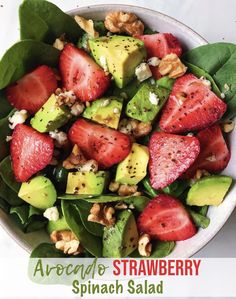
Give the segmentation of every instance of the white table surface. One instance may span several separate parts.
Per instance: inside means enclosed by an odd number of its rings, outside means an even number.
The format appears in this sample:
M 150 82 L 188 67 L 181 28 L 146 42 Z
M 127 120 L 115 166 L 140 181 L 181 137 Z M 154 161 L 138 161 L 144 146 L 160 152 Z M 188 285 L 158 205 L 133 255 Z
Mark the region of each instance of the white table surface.
M 160 11 L 181 21 L 195 30 L 210 42 L 214 42 L 223 41 L 236 43 L 236 0 L 145 0 L 118 0 L 114 1 L 110 0 L 54 0 L 53 2 L 66 11 L 79 7 L 95 4 L 99 4 L 110 3 L 131 4 L 145 7 Z M 236 257 L 236 209 L 225 225 L 215 238 L 204 248 L 195 255 L 198 257 Z M 18 7 L 21 2 L 20 0 L 0 0 L 0 57 L 6 49 L 19 39 Z M 0 257 L 27 256 L 28 254 L 22 249 L 0 228 Z

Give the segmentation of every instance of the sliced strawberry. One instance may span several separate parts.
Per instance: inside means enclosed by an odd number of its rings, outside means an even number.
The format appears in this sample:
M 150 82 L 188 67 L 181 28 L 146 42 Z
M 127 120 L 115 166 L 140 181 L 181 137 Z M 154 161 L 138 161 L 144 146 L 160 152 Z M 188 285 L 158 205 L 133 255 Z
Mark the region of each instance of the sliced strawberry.
M 71 128 L 69 132 L 69 138 L 73 144 L 77 144 L 79 147 L 87 157 L 87 158 L 94 159 L 98 162 L 100 167 L 104 168 L 108 168 L 115 164 L 119 163 L 120 161 L 124 160 L 129 153 L 131 149 L 131 143 L 130 138 L 126 135 L 118 131 L 81 119 L 78 119 Z
M 161 78 L 162 76 L 159 71 L 159 70 L 158 66 L 150 66 L 150 67 L 152 74 L 153 77 L 155 77 L 153 78 L 157 80 Z
M 84 51 L 76 47 L 71 44 L 67 44 L 61 54 L 60 59 L 60 69 L 62 77 L 63 85 L 67 90 L 72 90 L 81 101 L 92 101 L 102 96 L 108 88 L 110 83 L 110 76 L 105 74 L 104 70 Z
M 175 36 L 170 33 L 156 33 L 158 34 L 144 35 L 138 36 L 137 38 L 143 41 L 146 49 L 147 49 L 148 57 L 155 57 L 162 58 L 169 54 L 173 53 L 180 57 L 182 54 L 182 49 L 181 45 L 179 41 Z
M 196 136 L 200 142 L 200 146 L 201 150 L 198 157 L 194 163 L 187 171 L 185 175 L 188 177 L 193 177 L 197 169 L 202 169 L 215 173 L 222 171 L 227 165 L 230 159 L 230 152 L 225 141 L 221 130 L 219 125 L 215 125 L 203 130 L 199 132 Z
M 153 188 L 158 189 L 163 188 L 167 186 L 173 182 L 187 170 L 193 163 L 196 159 L 200 151 L 200 147 L 198 139 L 194 137 L 169 134 L 162 132 L 155 132 L 151 137 L 149 144 L 150 159 L 149 164 L 150 181 Z
M 52 93 L 56 90 L 57 86 L 57 82 L 56 77 L 52 69 L 45 65 L 44 65 L 37 68 L 23 77 L 15 83 L 6 89 L 6 95 L 11 105 L 20 110 L 23 109 L 27 110 L 31 114 L 36 113 L 44 104 L 48 99 Z
M 179 241 L 188 239 L 195 235 L 197 231 L 195 226 L 190 218 L 188 213 L 182 204 L 179 200 L 168 195 L 163 195 L 161 194 L 151 200 L 140 215 L 138 219 L 138 226 L 140 233 L 145 233 L 150 234 L 151 238 L 158 239 L 164 241 Z
M 203 81 L 190 74 L 188 74 L 176 80 L 169 98 L 163 110 L 160 121 L 160 127 L 163 131 L 171 133 L 181 133 L 196 130 L 200 130 L 210 126 L 220 119 L 226 111 L 227 105 L 219 98 L 205 85 Z
M 14 130 L 12 137 L 10 148 L 12 163 L 13 170 L 16 178 L 18 182 L 24 182 L 28 180 L 32 176 L 39 171 L 46 167 L 50 162 L 52 160 L 54 147 L 53 140 L 49 136 L 40 133 L 28 126 L 22 124 L 18 124 Z

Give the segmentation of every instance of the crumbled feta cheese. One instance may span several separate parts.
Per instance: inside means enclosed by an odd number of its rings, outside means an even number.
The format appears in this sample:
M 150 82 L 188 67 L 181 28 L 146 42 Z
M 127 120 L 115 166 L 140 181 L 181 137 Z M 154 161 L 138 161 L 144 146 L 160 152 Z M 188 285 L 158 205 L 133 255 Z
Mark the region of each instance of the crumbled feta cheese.
M 150 100 L 151 104 L 156 105 L 158 105 L 159 101 L 160 101 L 156 94 L 152 92 L 149 92 L 149 102 Z
M 225 82 L 224 87 L 225 91 L 229 91 L 230 90 L 230 86 L 226 83 Z
M 10 142 L 12 140 L 12 136 L 6 136 L 6 142 Z
M 225 98 L 225 94 L 223 93 L 221 93 L 221 99 L 224 99 Z
M 120 113 L 120 109 L 116 107 L 113 109 L 113 113 L 116 114 Z
M 62 96 L 63 97 L 68 98 L 72 101 L 75 101 L 76 100 L 76 96 L 72 90 L 68 90 L 70 91 L 64 91 L 58 94 L 58 97 Z
M 152 85 L 156 85 L 157 88 L 158 86 L 156 83 L 155 79 L 151 78 L 150 81 L 151 86 Z
M 64 41 L 59 38 L 57 38 L 53 44 L 54 45 L 52 46 L 60 51 L 62 51 L 64 49 L 65 43 Z
M 102 67 L 105 72 L 108 72 L 108 69 L 107 60 L 105 56 L 101 56 L 99 60 L 100 60 L 100 63 Z
M 85 164 L 81 165 L 78 166 L 78 170 L 81 172 L 97 172 L 98 170 L 98 162 L 97 164 L 96 160 L 90 159 L 92 160 L 88 160 Z
M 71 114 L 75 116 L 79 116 L 84 110 L 84 105 L 80 102 L 76 102 L 71 108 Z
M 12 130 L 13 129 L 19 124 L 23 124 L 26 120 L 28 116 L 28 114 L 26 110 L 19 110 L 21 111 L 16 111 L 12 116 L 8 118 L 9 122 L 10 122 L 9 126 Z
M 185 136 L 193 137 L 194 135 L 194 134 L 190 132 L 191 133 L 189 133 Z
M 49 220 L 50 221 L 57 221 L 59 218 L 59 213 L 57 207 L 52 207 L 47 209 L 46 209 L 44 213 L 43 212 L 43 216 Z
M 206 160 L 211 162 L 215 162 L 216 160 L 216 156 L 214 155 L 207 157 Z
M 154 67 L 159 65 L 160 61 L 161 60 L 157 57 L 153 57 L 149 58 L 147 62 L 149 64 L 147 65 L 153 66 L 154 66 Z
M 61 131 L 56 130 L 54 131 L 50 131 L 49 134 L 51 138 L 56 140 L 57 141 L 59 145 L 63 145 L 67 142 L 68 138 L 67 139 L 67 134 Z
M 104 99 L 100 105 L 101 107 L 105 107 L 109 105 L 110 104 L 110 100 L 109 99 L 105 99 L 105 101 Z
M 211 82 L 204 77 L 202 77 L 204 76 L 200 77 L 200 79 L 204 85 L 210 89 L 211 89 Z
M 136 67 L 135 71 L 135 75 L 136 75 L 138 80 L 141 82 L 151 77 L 152 75 L 152 73 L 150 69 L 148 64 L 146 63 L 142 63 Z

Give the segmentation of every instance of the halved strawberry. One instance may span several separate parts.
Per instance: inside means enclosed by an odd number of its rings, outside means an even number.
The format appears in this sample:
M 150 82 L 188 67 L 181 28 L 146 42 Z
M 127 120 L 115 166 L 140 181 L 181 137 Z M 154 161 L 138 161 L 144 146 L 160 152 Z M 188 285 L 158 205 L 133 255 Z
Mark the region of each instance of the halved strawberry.
M 198 157 L 194 163 L 187 171 L 185 175 L 188 177 L 193 177 L 197 169 L 202 169 L 215 173 L 222 171 L 227 165 L 230 159 L 230 152 L 224 139 L 221 129 L 219 125 L 215 125 L 210 127 L 199 132 L 196 137 L 197 137 L 200 143 L 200 147 L 201 149 L 200 153 Z
M 176 80 L 169 98 L 163 110 L 160 121 L 160 127 L 163 131 L 171 133 L 181 133 L 196 130 L 200 130 L 210 126 L 220 119 L 226 111 L 227 105 L 210 90 L 208 86 L 205 85 L 203 81 L 191 74 L 188 74 L 181 77 Z
M 39 171 L 46 167 L 50 162 L 52 160 L 54 147 L 53 140 L 49 136 L 40 133 L 28 126 L 22 124 L 18 124 L 15 128 L 12 137 L 10 148 L 12 163 L 13 171 L 15 175 L 17 181 L 21 182 L 25 182 L 32 176 Z
M 182 54 L 182 49 L 181 45 L 179 41 L 173 34 L 169 33 L 156 33 L 158 34 L 145 35 L 137 36 L 137 38 L 143 41 L 146 49 L 147 49 L 148 57 L 155 57 L 162 58 L 166 56 L 168 54 L 175 53 L 179 58 Z
M 56 90 L 57 86 L 57 82 L 56 77 L 52 69 L 45 65 L 40 66 L 30 73 L 27 74 L 19 80 L 10 86 L 6 90 L 6 94 L 7 98 L 11 105 L 20 110 L 23 109 L 27 110 L 31 114 L 36 113 L 44 104 L 48 99 L 52 93 Z
M 72 90 L 81 101 L 92 101 L 102 96 L 105 92 L 109 86 L 110 82 L 110 76 L 105 74 L 104 70 L 84 51 L 78 48 L 71 44 L 67 44 L 61 54 L 60 59 L 60 70 L 64 87 L 68 90 Z
M 78 145 L 87 157 L 87 158 L 94 159 L 98 162 L 100 167 L 104 168 L 108 168 L 115 164 L 119 163 L 120 161 L 124 160 L 129 153 L 131 149 L 131 143 L 130 138 L 126 135 L 120 132 L 113 129 L 109 128 L 81 119 L 79 119 L 74 123 L 69 132 L 69 138 L 72 143 Z
M 149 144 L 150 159 L 149 164 L 150 181 L 153 188 L 158 189 L 163 188 L 167 186 L 173 182 L 187 170 L 193 163 L 196 159 L 200 151 L 200 147 L 198 139 L 194 137 L 169 134 L 162 132 L 155 132 L 151 137 Z
M 190 217 L 188 213 L 182 204 L 179 200 L 168 195 L 163 195 L 161 194 L 151 200 L 140 215 L 138 219 L 138 226 L 140 233 L 146 233 L 150 235 L 154 239 L 158 239 L 164 241 L 178 241 L 185 240 L 191 237 L 196 234 L 197 230 Z

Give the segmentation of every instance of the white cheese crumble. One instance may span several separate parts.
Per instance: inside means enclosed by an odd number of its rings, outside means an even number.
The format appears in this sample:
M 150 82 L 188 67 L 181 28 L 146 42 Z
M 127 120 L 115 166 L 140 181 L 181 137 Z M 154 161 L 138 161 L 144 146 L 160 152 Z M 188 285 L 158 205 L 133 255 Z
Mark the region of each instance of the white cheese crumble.
M 229 91 L 230 89 L 229 85 L 226 83 L 225 82 L 224 87 L 225 91 Z
M 146 63 L 142 63 L 136 67 L 135 71 L 135 75 L 136 75 L 138 80 L 141 82 L 151 77 L 152 75 L 152 73 L 150 69 L 148 64 Z
M 185 136 L 192 137 L 194 136 L 194 134 L 190 132 L 191 133 L 189 133 Z
M 105 56 L 101 56 L 99 60 L 102 67 L 105 72 L 108 72 L 108 69 L 107 60 Z
M 58 207 L 51 207 L 47 209 L 46 209 L 44 213 L 43 212 L 43 216 L 49 220 L 50 221 L 57 221 L 59 218 L 59 212 L 57 208 Z
M 221 93 L 221 99 L 224 99 L 225 98 L 225 94 L 223 93 Z
M 21 111 L 16 111 L 12 116 L 8 118 L 9 122 L 10 122 L 9 126 L 12 130 L 13 129 L 19 124 L 23 124 L 26 120 L 28 118 L 28 114 L 26 110 L 19 110 Z
M 147 65 L 153 66 L 154 66 L 154 67 L 159 65 L 160 63 L 160 59 L 157 57 L 153 57 L 149 58 L 147 62 L 149 64 Z
M 64 91 L 58 94 L 58 98 L 59 97 L 61 96 L 65 98 L 69 98 L 71 101 L 75 101 L 76 100 L 76 96 L 72 90 L 68 90 L 70 91 Z
M 100 105 L 101 107 L 105 107 L 109 105 L 110 104 L 110 100 L 108 99 L 106 99 L 102 101 Z
M 156 105 L 158 105 L 158 104 L 160 100 L 155 93 L 151 92 L 149 92 L 149 102 L 150 100 L 151 104 Z
M 12 140 L 12 136 L 6 136 L 6 142 L 10 142 Z
M 116 107 L 113 109 L 113 113 L 116 114 L 120 113 L 120 109 Z
M 204 77 L 202 77 L 204 76 L 200 77 L 200 79 L 204 85 L 210 89 L 211 89 L 211 82 Z
M 79 116 L 84 110 L 84 105 L 80 102 L 76 102 L 71 108 L 71 114 L 75 116 Z
M 68 138 L 67 139 L 67 134 L 61 131 L 56 130 L 54 131 L 50 131 L 49 134 L 51 138 L 57 141 L 59 145 L 63 145 L 67 142 Z

